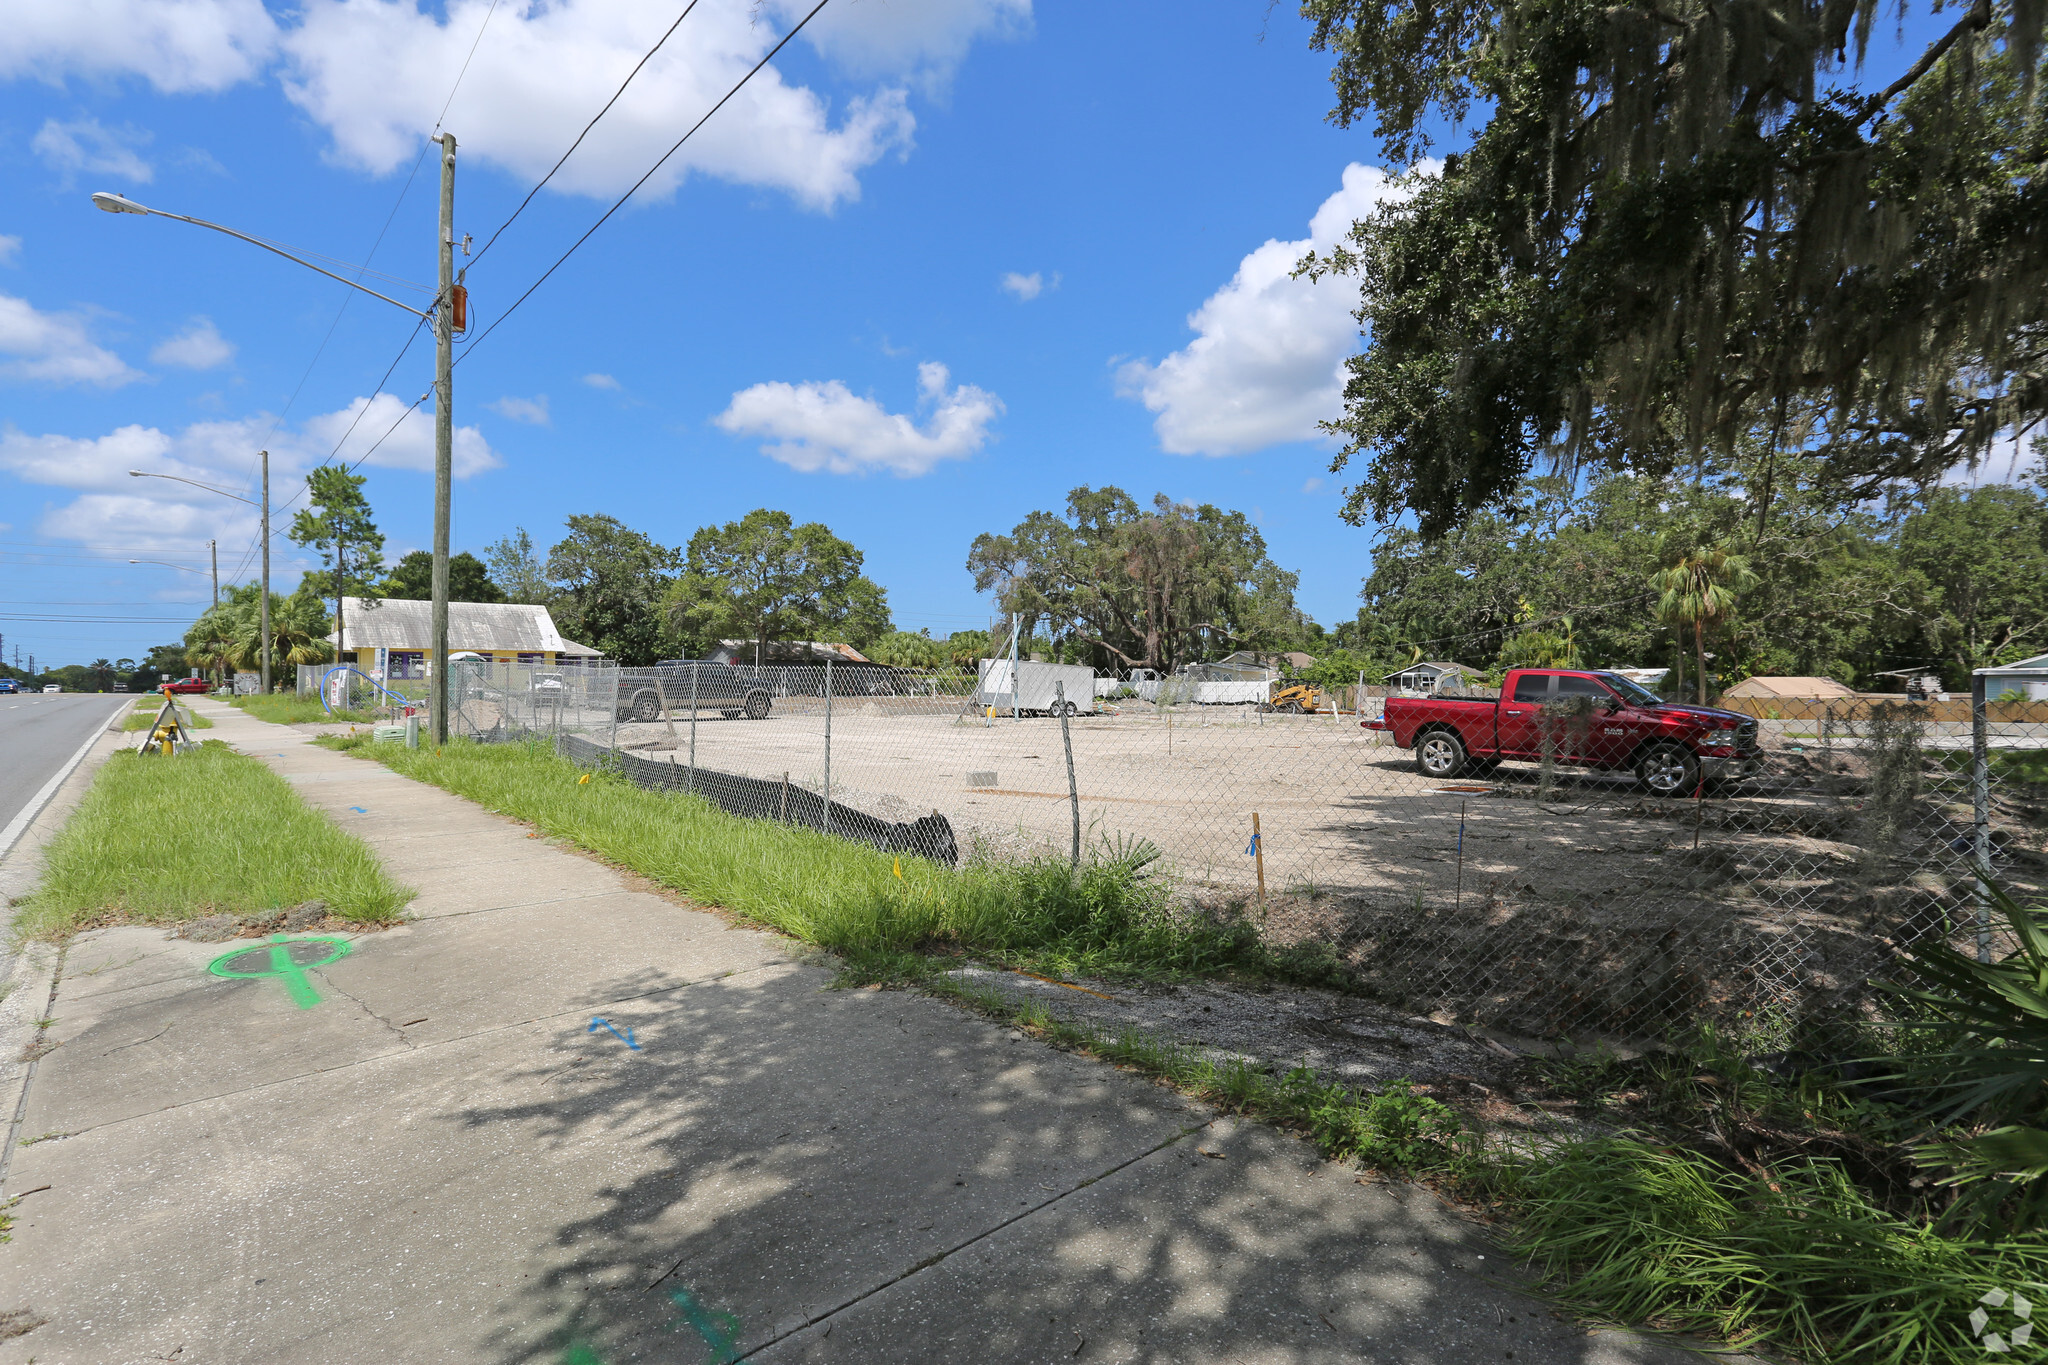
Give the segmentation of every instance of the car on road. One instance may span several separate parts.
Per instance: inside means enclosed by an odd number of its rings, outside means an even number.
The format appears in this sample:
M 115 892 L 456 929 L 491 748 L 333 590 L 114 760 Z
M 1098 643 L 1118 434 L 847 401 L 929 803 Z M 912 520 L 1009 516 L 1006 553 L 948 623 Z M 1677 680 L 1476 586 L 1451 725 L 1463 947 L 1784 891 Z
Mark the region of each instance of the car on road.
M 1448 781 L 1472 769 L 1489 770 L 1505 760 L 1544 761 L 1603 770 L 1632 772 L 1641 785 L 1658 796 L 1687 796 L 1746 777 L 1762 763 L 1755 719 L 1732 711 L 1669 702 L 1620 674 L 1597 670 L 1521 669 L 1508 672 L 1498 697 L 1388 697 L 1382 716 L 1362 722 L 1363 728 L 1390 732 L 1397 747 L 1415 750 L 1417 766 L 1425 777 Z
M 0 694 L 19 694 L 22 689 L 18 680 L 7 678 L 0 678 Z
M 161 690 L 167 693 L 178 694 L 205 694 L 211 691 L 211 684 L 202 678 L 195 676 L 162 683 Z
M 46 684 L 42 689 L 43 694 L 61 694 L 63 690 L 60 684 Z

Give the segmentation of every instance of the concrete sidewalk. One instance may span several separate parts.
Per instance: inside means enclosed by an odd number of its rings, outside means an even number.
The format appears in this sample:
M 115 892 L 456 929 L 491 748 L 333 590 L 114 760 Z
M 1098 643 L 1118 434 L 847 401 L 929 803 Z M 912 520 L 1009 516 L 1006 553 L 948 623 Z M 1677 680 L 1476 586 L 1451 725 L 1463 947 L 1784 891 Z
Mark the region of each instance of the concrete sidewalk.
M 303 973 L 320 1003 L 301 1009 L 282 978 L 221 979 L 207 965 L 241 944 L 195 945 L 138 927 L 82 934 L 64 956 L 47 1054 L 31 1086 L 7 1194 L 24 1192 L 12 1245 L 0 1247 L 0 1310 L 31 1309 L 47 1323 L 0 1346 L 0 1362 L 464 1362 L 802 1361 L 1592 1362 L 1693 1360 L 1688 1352 L 1624 1333 L 1587 1333 L 1512 1290 L 1499 1253 L 1420 1189 L 1368 1184 L 1272 1130 L 1230 1122 L 1165 1090 L 910 993 L 838 990 L 787 941 L 684 908 L 477 806 L 218 705 L 201 703 L 218 737 L 268 762 L 421 893 L 406 927 L 353 939 L 347 955 Z

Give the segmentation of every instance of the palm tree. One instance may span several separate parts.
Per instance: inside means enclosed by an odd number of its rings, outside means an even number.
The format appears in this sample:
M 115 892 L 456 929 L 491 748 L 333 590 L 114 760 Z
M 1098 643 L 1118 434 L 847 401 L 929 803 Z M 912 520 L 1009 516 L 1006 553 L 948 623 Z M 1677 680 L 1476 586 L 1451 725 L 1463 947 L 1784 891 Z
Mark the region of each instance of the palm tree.
M 1739 596 L 1757 583 L 1746 559 L 1717 543 L 1703 543 L 1668 531 L 1659 542 L 1661 568 L 1650 577 L 1650 586 L 1661 594 L 1655 611 L 1658 619 L 1681 633 L 1690 629 L 1696 655 L 1698 699 L 1703 706 L 1708 701 L 1704 643 L 1708 633 L 1733 618 Z
M 196 671 L 205 671 L 212 674 L 216 682 L 220 681 L 227 670 L 235 667 L 235 624 L 232 603 L 224 603 L 208 609 L 187 633 L 185 639 L 185 652 L 188 663 Z
M 285 598 L 273 593 L 271 607 L 271 640 L 273 660 L 294 666 L 324 662 L 332 657 L 333 649 L 325 638 L 329 621 L 321 604 L 301 596 Z M 236 619 L 233 634 L 236 667 L 254 668 L 261 655 L 261 628 L 259 612 L 247 609 Z

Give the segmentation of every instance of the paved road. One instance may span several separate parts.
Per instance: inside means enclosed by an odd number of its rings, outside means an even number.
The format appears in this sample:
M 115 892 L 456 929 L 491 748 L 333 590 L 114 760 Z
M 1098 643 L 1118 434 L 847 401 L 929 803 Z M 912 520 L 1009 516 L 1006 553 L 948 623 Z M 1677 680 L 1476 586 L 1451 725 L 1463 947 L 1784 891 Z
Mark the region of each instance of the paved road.
M 0 694 L 0 830 L 5 830 L 15 817 L 95 732 L 103 728 L 123 705 L 132 704 L 136 697 L 126 694 Z

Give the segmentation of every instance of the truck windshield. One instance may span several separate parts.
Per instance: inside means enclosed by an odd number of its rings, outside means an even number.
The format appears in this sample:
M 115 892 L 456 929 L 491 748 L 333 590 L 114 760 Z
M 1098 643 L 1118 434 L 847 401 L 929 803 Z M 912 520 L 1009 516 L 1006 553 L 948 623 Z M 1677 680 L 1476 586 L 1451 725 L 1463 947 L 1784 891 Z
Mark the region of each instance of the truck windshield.
M 1595 675 L 1632 705 L 1653 706 L 1661 704 L 1662 699 L 1649 689 L 1621 675 L 1609 672 L 1603 672 Z

